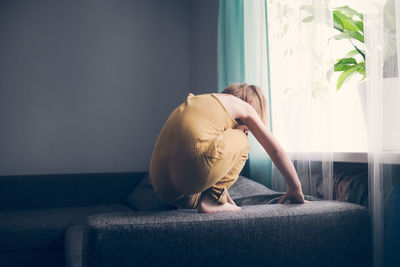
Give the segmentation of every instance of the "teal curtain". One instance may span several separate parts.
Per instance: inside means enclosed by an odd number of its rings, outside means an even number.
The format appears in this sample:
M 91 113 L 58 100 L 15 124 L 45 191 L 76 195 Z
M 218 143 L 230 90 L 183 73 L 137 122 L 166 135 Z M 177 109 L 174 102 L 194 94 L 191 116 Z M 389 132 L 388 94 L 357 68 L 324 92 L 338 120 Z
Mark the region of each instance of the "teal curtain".
M 245 34 L 245 20 L 246 16 L 244 12 L 246 1 L 240 0 L 219 0 L 219 7 L 218 36 L 218 92 L 220 92 L 230 84 L 234 82 L 247 82 L 245 75 L 246 71 L 252 71 L 253 65 L 248 65 L 246 70 L 246 63 L 245 42 L 244 38 Z M 270 158 L 263 148 L 252 134 L 249 134 L 250 151 L 248 160 L 241 174 L 270 187 L 271 183 L 272 162 Z M 270 116 L 270 128 L 272 131 L 271 100 L 269 74 L 269 66 L 265 75 L 268 84 L 264 90 L 264 94 L 269 102 Z M 268 63 L 269 59 L 268 36 L 268 31 L 266 32 L 267 56 L 265 59 Z M 265 0 L 265 23 L 267 23 L 267 4 Z M 254 52 L 253 54 L 247 56 L 254 56 Z M 246 37 L 249 38 L 249 33 Z
M 230 84 L 236 82 L 245 82 L 245 70 L 244 47 L 244 33 L 243 0 L 219 0 L 218 41 L 218 50 L 217 54 L 218 60 L 218 92 L 220 92 Z

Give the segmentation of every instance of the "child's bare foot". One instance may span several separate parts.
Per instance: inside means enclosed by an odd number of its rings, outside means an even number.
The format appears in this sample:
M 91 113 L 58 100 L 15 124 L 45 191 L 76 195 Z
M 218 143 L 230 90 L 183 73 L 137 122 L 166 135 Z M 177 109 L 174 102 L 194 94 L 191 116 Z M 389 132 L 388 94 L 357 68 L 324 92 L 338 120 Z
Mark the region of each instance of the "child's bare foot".
M 227 190 L 226 192 L 227 202 L 231 204 L 236 205 L 236 204 L 230 196 Z
M 227 212 L 232 212 L 239 211 L 242 209 L 234 204 L 228 202 L 224 204 L 220 204 L 215 201 L 207 192 L 204 192 L 201 197 L 197 210 L 201 213 L 206 213 Z

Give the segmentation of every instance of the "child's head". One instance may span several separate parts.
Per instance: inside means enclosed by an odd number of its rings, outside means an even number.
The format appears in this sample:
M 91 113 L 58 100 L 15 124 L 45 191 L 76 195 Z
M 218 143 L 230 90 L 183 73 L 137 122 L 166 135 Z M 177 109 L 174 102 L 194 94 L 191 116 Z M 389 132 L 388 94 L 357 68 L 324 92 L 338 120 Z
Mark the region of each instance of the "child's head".
M 221 92 L 225 94 L 230 94 L 235 96 L 241 99 L 251 105 L 256 111 L 266 126 L 269 127 L 269 115 L 267 101 L 260 87 L 255 85 L 250 85 L 246 83 L 232 83 Z

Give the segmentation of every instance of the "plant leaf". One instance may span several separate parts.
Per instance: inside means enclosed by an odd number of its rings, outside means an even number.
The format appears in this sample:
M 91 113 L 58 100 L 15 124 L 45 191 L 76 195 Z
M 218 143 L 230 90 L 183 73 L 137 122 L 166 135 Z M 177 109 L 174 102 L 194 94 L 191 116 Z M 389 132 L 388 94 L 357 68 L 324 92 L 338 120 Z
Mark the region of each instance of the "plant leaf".
M 346 57 L 352 57 L 359 54 L 360 53 L 356 50 L 352 50 L 346 54 Z
M 364 68 L 362 68 L 358 70 L 356 71 L 364 76 L 365 76 L 366 72 Z
M 365 61 L 365 51 L 364 51 L 360 49 L 351 42 L 351 39 L 350 41 L 354 47 L 355 47 L 359 54 L 361 54 L 361 55 Z
M 363 62 L 363 64 L 359 70 L 357 72 L 363 75 L 363 79 L 362 79 L 363 81 L 366 77 L 366 73 L 365 64 L 364 63 L 366 62 Z
M 356 21 L 355 24 L 359 30 L 363 33 L 364 31 L 363 21 Z
M 343 24 L 339 17 L 333 13 L 334 27 L 336 29 L 342 32 L 343 32 L 344 29 Z
M 353 67 L 355 65 L 348 65 L 344 64 L 338 65 L 335 64 L 334 68 L 334 72 L 338 72 L 345 71 Z
M 348 80 L 348 79 L 353 73 L 357 71 L 363 67 L 356 65 L 355 66 L 343 72 L 339 77 L 337 81 L 337 82 L 336 90 L 339 91 L 345 81 Z
M 341 21 L 343 25 L 344 29 L 346 29 L 350 31 L 353 31 L 358 32 L 359 30 L 359 29 L 355 23 L 355 22 L 352 18 L 345 15 L 341 12 L 339 10 L 335 10 L 334 12 L 333 10 L 333 14 L 337 16 Z
M 363 43 L 364 43 L 364 38 L 359 32 L 351 31 L 345 31 L 340 34 L 334 36 L 332 37 L 336 40 L 345 39 L 355 39 Z
M 358 63 L 357 62 L 354 58 L 342 58 L 344 59 L 340 59 L 334 66 L 334 70 L 335 72 L 340 71 L 345 71 L 349 69 L 354 67 L 354 65 Z
M 337 64 L 357 64 L 357 61 L 353 58 L 343 58 L 339 60 Z
M 346 6 L 342 6 L 342 7 L 335 8 L 335 10 L 340 10 L 340 11 L 348 16 L 356 16 L 360 18 L 361 19 L 363 19 L 363 15 L 355 10 L 351 8 L 347 5 Z

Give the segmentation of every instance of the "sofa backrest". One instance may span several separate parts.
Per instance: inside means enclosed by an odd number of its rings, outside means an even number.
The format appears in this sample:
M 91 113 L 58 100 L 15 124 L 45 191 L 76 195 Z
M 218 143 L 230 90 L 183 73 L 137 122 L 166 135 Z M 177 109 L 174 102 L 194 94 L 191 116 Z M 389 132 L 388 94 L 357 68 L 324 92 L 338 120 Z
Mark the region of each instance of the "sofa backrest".
M 45 208 L 86 205 L 116 203 L 123 203 L 124 199 L 131 190 L 135 187 L 146 172 L 132 172 L 128 173 L 103 173 L 81 174 L 62 174 L 40 175 L 24 175 L 0 176 L 0 210 L 9 209 L 22 209 Z

